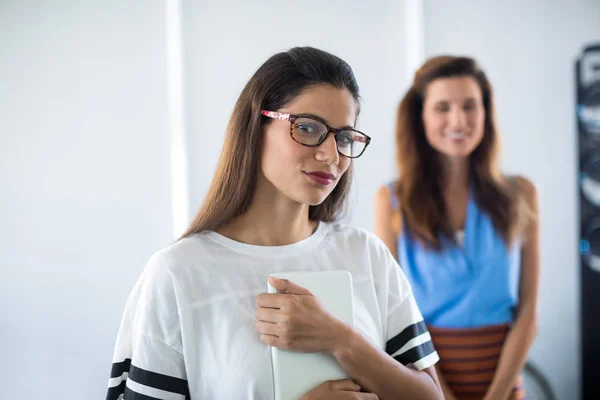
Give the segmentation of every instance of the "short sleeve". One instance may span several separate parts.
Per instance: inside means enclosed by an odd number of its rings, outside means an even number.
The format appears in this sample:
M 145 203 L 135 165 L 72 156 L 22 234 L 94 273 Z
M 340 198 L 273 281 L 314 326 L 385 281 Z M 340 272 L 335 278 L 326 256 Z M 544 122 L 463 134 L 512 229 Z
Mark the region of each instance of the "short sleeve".
M 139 400 L 158 399 L 181 400 L 189 399 L 189 392 L 184 360 L 181 347 L 181 334 L 174 288 L 168 271 L 155 260 L 151 260 L 138 281 L 128 300 L 117 337 L 110 375 L 106 400 Z
M 386 265 L 388 282 L 387 305 L 386 342 L 386 352 L 399 362 L 406 366 L 410 366 L 418 370 L 422 370 L 432 366 L 440 359 L 435 350 L 429 333 L 422 317 L 408 281 L 398 264 L 388 252 Z

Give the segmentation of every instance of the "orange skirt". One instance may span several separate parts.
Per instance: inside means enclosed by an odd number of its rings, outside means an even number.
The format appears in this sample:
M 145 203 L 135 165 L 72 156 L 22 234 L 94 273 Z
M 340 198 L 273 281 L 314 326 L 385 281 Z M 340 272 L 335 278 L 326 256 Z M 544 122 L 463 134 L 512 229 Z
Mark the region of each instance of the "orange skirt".
M 483 399 L 494 377 L 504 343 L 510 329 L 508 324 L 498 325 L 471 329 L 437 328 L 432 326 L 428 326 L 434 346 L 440 357 L 438 365 L 439 371 L 458 400 L 468 400 Z M 522 377 L 518 376 L 514 384 L 510 400 L 521 400 L 526 397 L 522 386 Z

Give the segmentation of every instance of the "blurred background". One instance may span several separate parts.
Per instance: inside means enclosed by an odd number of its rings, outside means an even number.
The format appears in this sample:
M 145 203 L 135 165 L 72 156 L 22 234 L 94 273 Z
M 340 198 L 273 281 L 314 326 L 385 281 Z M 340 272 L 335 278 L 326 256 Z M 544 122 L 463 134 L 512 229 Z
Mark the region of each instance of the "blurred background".
M 179 236 L 201 202 L 211 180 L 233 105 L 249 77 L 269 55 L 300 45 L 316 46 L 340 56 L 353 67 L 362 91 L 363 102 L 358 127 L 374 138 L 369 150 L 357 163 L 349 222 L 371 230 L 376 188 L 394 178 L 394 112 L 416 68 L 430 55 L 461 54 L 475 57 L 487 72 L 497 93 L 498 117 L 503 138 L 503 169 L 529 177 L 538 186 L 542 227 L 542 267 L 539 333 L 530 355 L 560 399 L 581 399 L 582 366 L 581 335 L 580 226 L 579 222 L 577 92 L 575 63 L 586 46 L 600 42 L 600 0 L 480 0 L 271 1 L 131 0 L 82 1 L 0 0 L 0 354 L 0 398 L 55 399 L 88 399 L 104 397 L 118 326 L 127 297 L 150 255 Z

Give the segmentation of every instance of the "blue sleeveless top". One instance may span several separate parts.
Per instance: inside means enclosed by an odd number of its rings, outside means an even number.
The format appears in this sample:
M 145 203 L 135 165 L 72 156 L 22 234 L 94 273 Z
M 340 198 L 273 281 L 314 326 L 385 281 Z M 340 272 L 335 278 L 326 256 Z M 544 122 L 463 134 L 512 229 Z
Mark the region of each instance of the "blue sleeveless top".
M 515 309 L 518 303 L 518 293 L 520 277 L 521 244 L 518 238 L 508 250 L 502 238 L 496 231 L 490 219 L 477 205 L 470 194 L 468 202 L 463 245 L 459 247 L 447 238 L 442 238 L 440 251 L 427 248 L 413 238 L 405 225 L 398 239 L 398 261 L 410 282 L 418 305 L 426 323 L 433 326 L 449 328 L 472 328 L 509 323 L 513 322 Z M 392 184 L 388 185 L 394 209 L 398 206 Z

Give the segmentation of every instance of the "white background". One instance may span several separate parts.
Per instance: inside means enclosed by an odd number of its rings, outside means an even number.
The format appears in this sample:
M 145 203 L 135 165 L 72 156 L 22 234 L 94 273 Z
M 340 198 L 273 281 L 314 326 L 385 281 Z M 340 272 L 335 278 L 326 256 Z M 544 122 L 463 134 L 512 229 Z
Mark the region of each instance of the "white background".
M 426 0 L 351 2 L 341 0 L 296 2 L 182 1 L 181 11 L 182 68 L 174 71 L 183 81 L 182 107 L 173 111 L 173 55 L 166 1 L 153 0 L 122 2 L 0 0 L 0 248 L 0 350 L 2 354 L 0 398 L 87 399 L 104 397 L 116 333 L 127 296 L 150 254 L 174 239 L 172 206 L 189 203 L 188 215 L 194 214 L 208 187 L 223 140 L 224 130 L 235 100 L 249 77 L 268 56 L 296 45 L 311 45 L 333 52 L 353 66 L 364 99 L 358 127 L 374 138 L 365 156 L 357 160 L 351 222 L 371 230 L 373 197 L 378 187 L 394 178 L 394 111 L 408 84 L 407 76 L 422 54 L 429 56 L 446 53 L 476 56 L 488 73 L 497 92 L 499 119 L 504 140 L 503 164 L 507 172 L 524 174 L 536 182 L 539 189 L 542 225 L 541 329 L 531 355 L 551 381 L 560 399 L 576 399 L 579 385 L 578 278 L 574 61 L 584 44 L 600 38 L 600 2 L 593 0 L 562 1 L 460 1 Z M 174 117 L 183 115 L 188 149 L 181 159 L 170 152 Z M 171 170 L 174 161 L 189 169 L 188 200 L 185 191 L 173 192 Z M 413 12 L 422 9 L 422 21 Z

